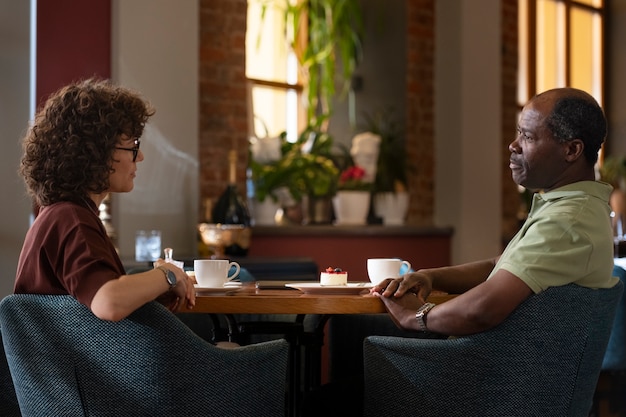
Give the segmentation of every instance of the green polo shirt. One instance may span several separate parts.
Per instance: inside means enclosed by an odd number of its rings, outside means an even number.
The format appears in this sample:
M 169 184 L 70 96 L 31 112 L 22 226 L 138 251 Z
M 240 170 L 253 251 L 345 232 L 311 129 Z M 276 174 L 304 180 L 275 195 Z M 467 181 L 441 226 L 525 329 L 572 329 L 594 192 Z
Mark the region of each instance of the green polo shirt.
M 608 288 L 614 286 L 618 279 L 612 276 L 613 262 L 613 236 L 610 218 L 611 210 L 608 201 L 613 187 L 602 182 L 582 181 L 564 186 L 549 192 L 535 194 L 527 221 L 505 249 L 490 276 L 502 268 L 523 280 L 536 294 L 550 287 L 575 283 L 581 286 L 592 288 Z

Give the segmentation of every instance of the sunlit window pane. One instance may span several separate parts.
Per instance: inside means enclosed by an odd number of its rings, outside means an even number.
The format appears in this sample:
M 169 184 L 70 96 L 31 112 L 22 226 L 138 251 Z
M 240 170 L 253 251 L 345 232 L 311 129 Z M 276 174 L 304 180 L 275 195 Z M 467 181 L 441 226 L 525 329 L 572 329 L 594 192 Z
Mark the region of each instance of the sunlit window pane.
M 603 0 L 576 0 L 576 3 L 582 4 L 594 7 L 598 7 L 598 8 L 603 6 Z
M 518 62 L 518 95 L 517 97 L 518 103 L 526 103 L 529 99 L 529 79 L 526 75 L 529 63 L 529 58 L 528 53 L 524 53 L 524 51 L 528 51 L 529 45 L 528 20 L 528 0 L 519 0 L 518 19 L 518 32 L 519 50 L 520 52 Z
M 539 0 L 537 3 L 537 51 L 536 86 L 538 91 L 544 91 L 552 88 L 565 86 L 565 44 L 564 40 L 565 22 L 565 9 L 562 3 L 551 0 Z
M 289 88 L 287 84 L 293 85 L 298 83 L 298 67 L 296 58 L 286 42 L 284 33 L 284 14 L 280 7 L 284 7 L 283 1 L 248 0 L 248 8 L 246 42 L 246 75 L 251 81 L 250 107 L 253 130 L 251 134 L 261 138 L 267 136 L 276 136 L 286 131 L 288 140 L 295 141 L 298 134 L 298 128 L 301 123 L 303 112 L 297 91 Z M 264 81 L 273 83 L 272 86 L 263 85 Z
M 287 128 L 287 92 L 286 90 L 257 86 L 252 87 L 252 98 L 254 105 L 254 120 L 255 135 L 260 138 L 268 136 L 277 136 Z
M 287 82 L 287 69 L 288 49 L 283 34 L 283 20 L 280 10 L 268 6 L 262 19 L 262 0 L 249 0 L 248 5 L 248 11 L 246 41 L 246 77 L 251 78 Z
M 604 0 L 519 0 L 519 46 L 520 50 L 519 65 L 519 87 L 518 98 L 521 106 L 532 94 L 552 88 L 569 85 L 589 92 L 602 104 L 603 54 L 603 44 L 602 33 Z M 528 31 L 537 37 L 531 46 Z M 534 68 L 529 68 L 527 63 L 535 61 Z M 534 86 L 533 92 L 529 90 L 529 86 Z M 530 6 L 535 5 L 534 13 Z
M 571 86 L 582 89 L 594 95 L 596 99 L 600 100 L 601 96 L 601 56 L 598 45 L 600 45 L 601 40 L 600 29 L 600 19 L 598 14 L 594 14 L 585 9 L 573 8 L 571 14 L 570 39 L 571 44 L 570 65 Z

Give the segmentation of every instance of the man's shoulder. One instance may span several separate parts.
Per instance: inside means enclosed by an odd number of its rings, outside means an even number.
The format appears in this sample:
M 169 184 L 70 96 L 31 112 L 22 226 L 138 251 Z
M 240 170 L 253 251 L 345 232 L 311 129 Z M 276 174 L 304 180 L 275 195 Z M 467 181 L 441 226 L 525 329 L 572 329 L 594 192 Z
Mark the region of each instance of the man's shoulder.
M 579 181 L 571 183 L 541 194 L 542 198 L 546 200 L 559 199 L 566 197 L 585 197 L 592 196 L 607 201 L 608 200 L 613 189 L 612 185 L 599 181 Z

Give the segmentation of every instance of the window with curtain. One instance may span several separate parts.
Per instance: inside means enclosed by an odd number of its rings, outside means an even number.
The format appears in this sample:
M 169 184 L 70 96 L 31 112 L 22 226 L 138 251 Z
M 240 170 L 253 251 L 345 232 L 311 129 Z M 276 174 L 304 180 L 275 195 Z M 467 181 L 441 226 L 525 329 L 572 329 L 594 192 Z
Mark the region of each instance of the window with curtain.
M 301 100 L 302 87 L 298 79 L 298 64 L 295 55 L 286 42 L 283 10 L 268 6 L 267 0 L 248 0 L 248 6 L 246 40 L 246 76 L 248 80 L 250 115 L 250 133 L 260 138 L 267 136 L 275 137 L 286 131 L 288 140 L 295 141 L 304 123 L 304 115 Z
M 602 106 L 603 96 L 604 40 L 603 36 L 604 16 L 604 0 L 519 0 L 519 36 L 520 46 L 518 99 L 520 107 L 537 93 L 552 88 L 568 86 L 577 88 L 590 92 Z

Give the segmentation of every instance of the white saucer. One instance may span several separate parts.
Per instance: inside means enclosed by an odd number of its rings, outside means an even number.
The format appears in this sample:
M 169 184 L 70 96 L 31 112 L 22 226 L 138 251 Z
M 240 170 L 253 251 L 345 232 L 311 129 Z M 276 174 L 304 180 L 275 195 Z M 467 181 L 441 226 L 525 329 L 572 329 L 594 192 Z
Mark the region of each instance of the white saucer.
M 203 287 L 198 284 L 194 284 L 194 286 L 196 293 L 225 293 L 233 291 L 241 288 L 241 282 L 229 282 L 220 287 Z
M 318 294 L 341 295 L 357 295 L 368 291 L 373 285 L 367 282 L 350 282 L 346 285 L 330 286 L 324 286 L 319 283 L 303 282 L 299 283 L 288 283 L 284 286 L 297 289 L 307 294 Z

